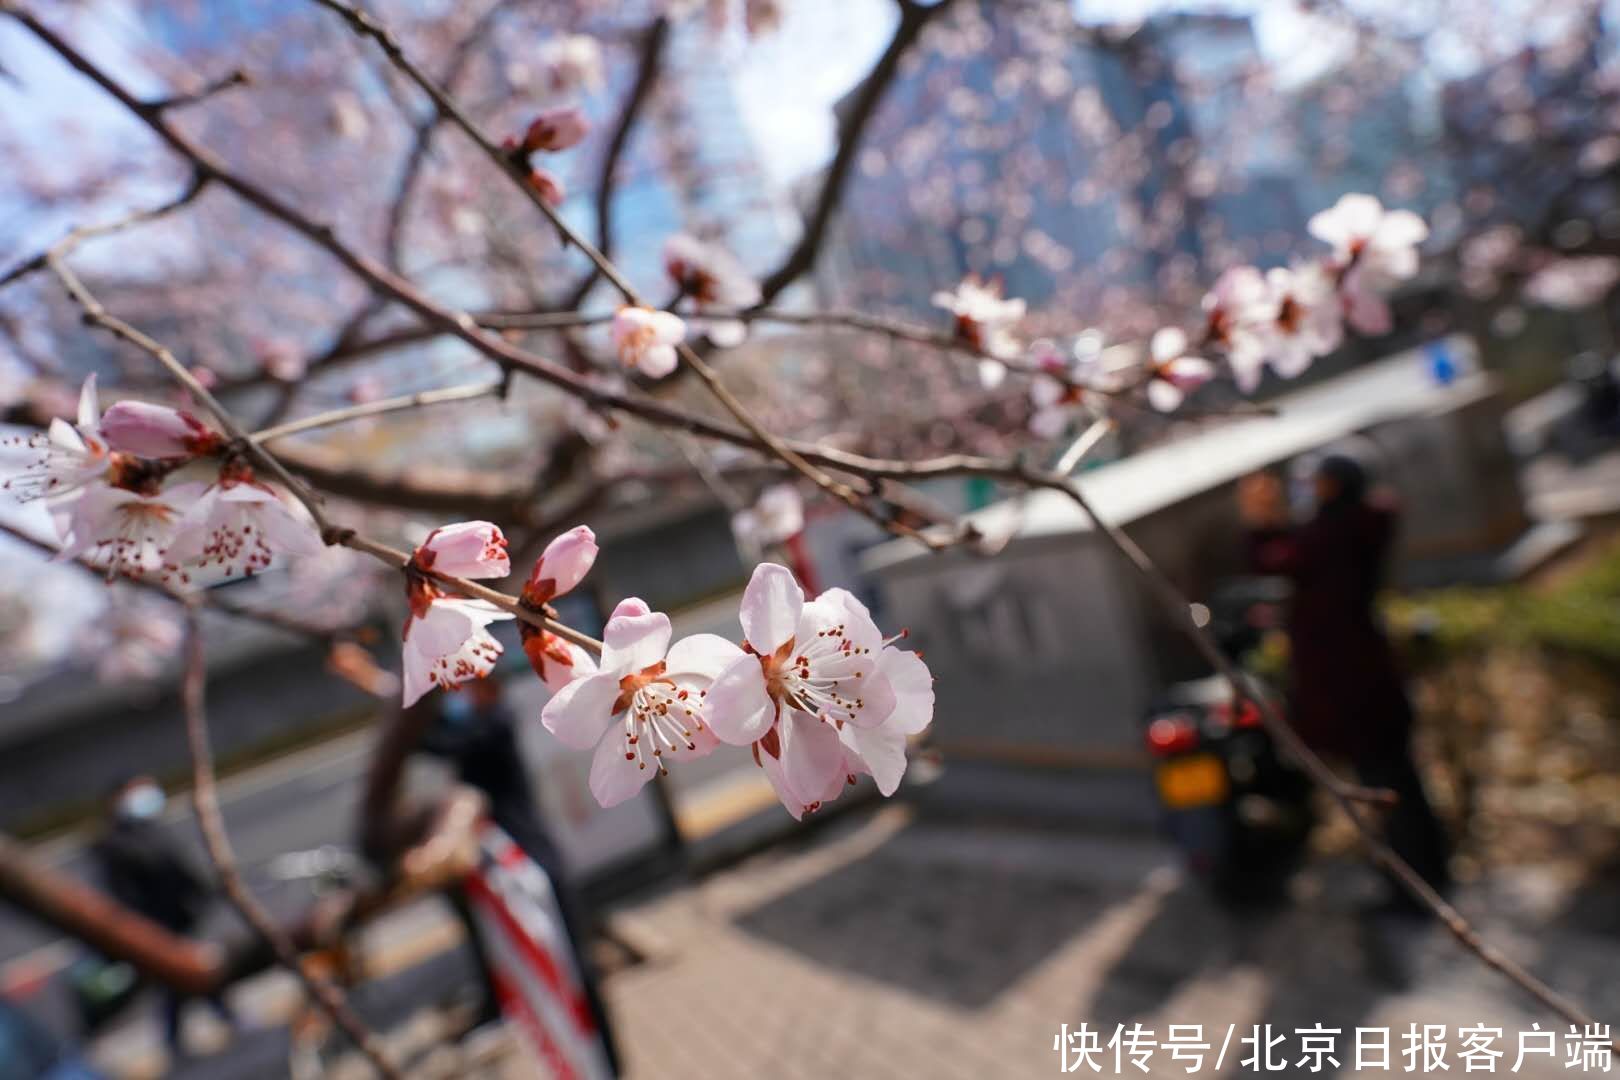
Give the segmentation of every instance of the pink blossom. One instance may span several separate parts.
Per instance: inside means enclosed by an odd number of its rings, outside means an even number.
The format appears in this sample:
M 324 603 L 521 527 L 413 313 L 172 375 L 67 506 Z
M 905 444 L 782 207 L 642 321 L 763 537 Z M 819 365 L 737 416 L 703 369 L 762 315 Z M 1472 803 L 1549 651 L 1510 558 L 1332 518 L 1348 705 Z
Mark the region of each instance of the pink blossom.
M 178 485 L 161 494 L 149 494 L 101 484 L 89 486 L 55 516 L 64 542 L 57 559 L 80 558 L 106 570 L 109 580 L 118 575 L 141 577 L 156 574 L 166 567 L 166 553 L 176 538 L 189 502 L 198 494 L 199 484 Z
M 418 613 L 407 618 L 403 634 L 403 704 L 408 708 L 434 687 L 450 687 L 489 674 L 504 649 L 485 628 L 492 622 L 514 618 L 511 614 L 483 601 L 450 597 L 439 594 Z
M 7 466 L 8 475 L 0 487 L 20 501 L 66 496 L 105 476 L 111 463 L 111 450 L 100 431 L 100 416 L 96 393 L 96 375 L 89 375 L 82 385 L 79 397 L 77 423 L 71 424 L 60 418 L 53 419 L 46 433 L 0 440 L 0 450 L 9 458 L 14 455 L 23 459 L 20 467 Z
M 1332 208 L 1319 212 L 1309 220 L 1307 228 L 1312 235 L 1333 247 L 1335 258 L 1343 265 L 1356 264 L 1379 283 L 1410 278 L 1418 269 L 1418 247 L 1428 236 L 1428 227 L 1419 216 L 1407 210 L 1386 210 L 1375 196 L 1353 193 L 1344 195 Z
M 592 91 L 600 89 L 603 83 L 603 61 L 601 47 L 594 38 L 583 34 L 560 34 L 542 43 L 538 51 L 537 59 L 549 88 L 554 93 L 561 95 L 579 90 Z
M 1343 339 L 1342 305 L 1330 273 L 1321 263 L 1312 261 L 1289 268 L 1272 268 L 1266 278 L 1270 294 L 1270 312 L 1260 331 L 1265 355 L 1274 371 L 1282 378 L 1294 378 L 1303 373 L 1315 358 L 1329 354 L 1338 348 Z
M 584 113 L 577 107 L 570 106 L 545 110 L 528 125 L 521 143 L 521 150 L 526 153 L 541 151 L 554 152 L 567 149 L 581 142 L 589 132 L 590 124 Z
M 732 529 L 742 542 L 760 547 L 783 542 L 801 532 L 805 525 L 803 501 L 796 487 L 791 484 L 778 484 L 765 489 L 752 507 L 740 511 L 732 517 Z
M 449 687 L 490 673 L 503 648 L 485 628 L 492 622 L 513 618 L 512 614 L 484 601 L 448 596 L 431 575 L 436 574 L 475 579 L 507 576 L 510 570 L 506 539 L 494 525 L 476 520 L 438 528 L 415 551 L 407 568 L 407 596 L 411 609 L 402 632 L 404 706 L 409 707 L 435 686 Z
M 101 431 L 111 448 L 148 458 L 166 458 L 201 455 L 213 452 L 223 443 L 223 437 L 186 412 L 157 404 L 124 399 L 112 405 L 101 418 Z
M 674 371 L 678 363 L 678 355 L 675 346 L 685 339 L 686 323 L 673 313 L 639 307 L 623 307 L 616 313 L 611 329 L 612 341 L 623 363 L 653 378 L 662 378 Z
M 845 590 L 834 588 L 809 601 L 786 567 L 765 563 L 756 568 L 744 595 L 740 613 L 747 653 L 728 664 L 710 687 L 707 716 L 716 736 L 726 743 L 750 746 L 787 809 L 797 817 L 836 796 L 855 771 L 882 768 L 888 781 L 890 761 L 873 763 L 863 757 L 862 743 L 876 749 L 880 740 L 842 736 L 847 728 L 875 729 L 889 720 L 898 705 L 897 692 L 881 659 L 886 643 L 864 606 Z M 908 715 L 903 726 L 915 724 L 915 717 Z
M 1000 281 L 983 282 L 975 275 L 967 275 L 952 292 L 940 291 L 932 295 L 933 304 L 951 312 L 955 318 L 955 335 L 962 343 L 982 354 L 979 372 L 981 383 L 987 390 L 998 387 L 1005 375 L 1005 365 L 999 362 L 1018 354 L 1019 345 L 1011 329 L 1025 316 L 1026 304 L 1022 299 L 1003 299 Z
M 1062 355 L 1053 348 L 1038 352 L 1041 371 L 1030 380 L 1029 393 L 1033 409 L 1029 421 L 1030 431 L 1039 438 L 1052 439 L 1061 435 L 1076 415 L 1098 416 L 1102 414 L 1098 397 L 1081 384 L 1082 374 L 1092 366 L 1088 350 L 1084 358 L 1077 356 L 1073 364 L 1066 363 Z
M 1272 319 L 1275 306 L 1265 278 L 1256 267 L 1244 265 L 1230 268 L 1222 273 L 1202 302 L 1206 317 L 1206 338 L 1226 347 L 1227 358 L 1239 388 L 1250 394 L 1259 384 L 1265 357 L 1265 343 L 1256 325 Z
M 221 469 L 218 480 L 204 489 L 182 518 L 177 538 L 165 553 L 171 575 L 190 585 L 197 573 L 222 580 L 252 575 L 269 567 L 278 554 L 309 556 L 320 553 L 324 546 L 308 515 L 291 506 L 269 486 L 258 481 L 248 467 L 232 461 Z
M 1149 401 L 1155 409 L 1165 412 L 1173 411 L 1181 405 L 1187 393 L 1209 381 L 1214 375 L 1214 366 L 1204 358 L 1186 354 L 1189 346 L 1186 334 L 1178 328 L 1166 327 L 1157 331 L 1150 342 L 1151 364 L 1147 393 Z
M 711 309 L 734 311 L 748 308 L 760 302 L 762 294 L 756 281 L 730 252 L 715 244 L 706 244 L 687 234 L 675 234 L 668 238 L 664 247 L 664 266 L 669 277 L 696 306 L 699 312 Z M 708 317 L 692 321 L 694 326 L 721 347 L 733 347 L 742 343 L 747 337 L 747 325 L 739 320 L 720 317 Z
M 713 634 L 698 634 L 670 645 L 671 627 L 667 614 L 650 611 L 642 601 L 631 597 L 617 606 L 605 629 L 599 671 L 574 680 L 557 692 L 542 710 L 542 724 L 567 745 L 580 749 L 595 748 L 588 784 L 603 807 L 617 805 L 634 795 L 657 773 L 667 772 L 667 761 L 706 756 L 717 744 L 707 722 L 706 695 L 716 674 L 733 661 L 746 658 L 737 646 Z

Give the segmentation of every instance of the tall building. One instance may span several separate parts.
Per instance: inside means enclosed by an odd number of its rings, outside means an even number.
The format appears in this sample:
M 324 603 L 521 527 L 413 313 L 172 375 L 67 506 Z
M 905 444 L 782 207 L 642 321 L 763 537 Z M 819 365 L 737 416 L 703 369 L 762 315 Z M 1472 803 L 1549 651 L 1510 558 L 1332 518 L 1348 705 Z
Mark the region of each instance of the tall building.
M 923 309 L 932 291 L 970 272 L 1002 278 L 1007 292 L 1040 307 L 1093 312 L 1121 287 L 1142 289 L 1227 254 L 1226 245 L 1297 225 L 1300 211 L 1283 176 L 1285 157 L 1272 140 L 1229 140 L 1243 109 L 1246 78 L 1260 60 L 1250 21 L 1237 16 L 1185 14 L 1159 17 L 1127 31 L 1078 23 L 1062 5 L 1016 8 L 983 2 L 955 9 L 951 22 L 901 75 L 874 117 L 857 173 L 845 200 L 820 282 L 831 300 Z

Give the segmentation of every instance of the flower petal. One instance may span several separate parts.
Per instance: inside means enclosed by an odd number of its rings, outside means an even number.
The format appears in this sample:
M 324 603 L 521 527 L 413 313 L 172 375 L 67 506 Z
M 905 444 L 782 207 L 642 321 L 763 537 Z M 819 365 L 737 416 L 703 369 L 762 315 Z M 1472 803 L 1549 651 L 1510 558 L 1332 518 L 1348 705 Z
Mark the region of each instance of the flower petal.
M 96 374 L 92 373 L 86 377 L 81 387 L 77 413 L 78 426 L 84 431 L 93 431 L 99 428 L 100 414 Z
M 624 802 L 639 792 L 659 771 L 656 766 L 648 766 L 633 757 L 627 759 L 622 740 L 610 737 L 601 739 L 593 756 L 588 784 L 601 807 L 609 808 Z
M 898 788 L 907 764 L 906 748 L 907 740 L 905 733 L 887 725 L 874 728 L 859 728 L 852 725 L 847 725 L 838 732 L 841 741 L 848 751 L 847 764 L 872 776 L 881 794 L 889 797 Z
M 1155 409 L 1162 412 L 1173 412 L 1181 403 L 1184 396 L 1182 390 L 1167 380 L 1155 379 L 1149 382 L 1147 389 L 1148 400 Z
M 672 678 L 683 676 L 696 676 L 711 681 L 733 662 L 746 656 L 739 647 L 729 640 L 714 634 L 695 634 L 677 641 L 669 648 L 666 658 L 666 672 Z
M 786 786 L 807 806 L 827 799 L 830 793 L 840 790 L 845 772 L 845 757 L 843 745 L 834 727 L 794 709 L 787 713 L 778 728 L 780 736 L 780 761 Z
M 602 670 L 621 673 L 640 671 L 664 659 L 671 635 L 670 619 L 665 613 L 649 611 L 645 614 L 631 615 L 615 615 L 608 623 L 604 631 L 604 646 L 601 662 Z
M 542 709 L 541 723 L 564 744 L 579 749 L 586 749 L 601 741 L 612 720 L 614 703 L 620 692 L 619 675 L 613 671 L 575 679 L 558 691 Z
M 762 668 L 757 658 L 746 654 L 739 657 L 720 672 L 709 687 L 704 709 L 706 722 L 720 740 L 733 745 L 746 746 L 764 736 L 775 720 L 776 706 L 768 695 Z
M 764 563 L 757 566 L 745 590 L 740 609 L 740 621 L 747 641 L 761 655 L 770 655 L 796 633 L 804 603 L 804 594 L 790 570 L 780 564 Z
M 880 658 L 879 669 L 889 683 L 896 697 L 896 706 L 883 727 L 910 735 L 922 732 L 931 722 L 935 700 L 933 676 L 918 653 L 891 647 L 885 648 Z

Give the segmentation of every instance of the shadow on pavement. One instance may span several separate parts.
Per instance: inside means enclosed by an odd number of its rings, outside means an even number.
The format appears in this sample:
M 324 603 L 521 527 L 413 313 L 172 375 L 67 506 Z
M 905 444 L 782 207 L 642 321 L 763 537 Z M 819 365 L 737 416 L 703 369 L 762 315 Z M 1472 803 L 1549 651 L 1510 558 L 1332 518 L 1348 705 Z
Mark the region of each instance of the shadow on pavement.
M 901 855 L 926 829 L 908 825 L 874 851 L 737 918 L 736 925 L 753 935 L 796 951 L 815 962 L 961 1007 L 974 1008 L 987 1004 L 1084 929 L 1122 895 L 1118 887 L 1089 887 L 1070 878 L 1022 873 L 1015 868 L 987 874 L 982 866 Z

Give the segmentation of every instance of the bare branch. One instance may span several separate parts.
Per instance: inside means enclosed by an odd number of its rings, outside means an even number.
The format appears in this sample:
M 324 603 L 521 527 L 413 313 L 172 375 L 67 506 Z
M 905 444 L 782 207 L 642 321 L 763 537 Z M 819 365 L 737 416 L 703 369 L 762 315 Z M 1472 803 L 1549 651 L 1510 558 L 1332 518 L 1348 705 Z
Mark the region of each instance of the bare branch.
M 353 1041 L 381 1075 L 395 1079 L 403 1076 L 364 1021 L 352 1010 L 340 989 L 327 980 L 315 975 L 300 962 L 295 944 L 243 884 L 218 803 L 204 705 L 206 671 L 202 638 L 195 609 L 188 607 L 185 646 L 186 666 L 182 689 L 188 739 L 193 765 L 193 803 L 209 858 L 229 899 L 252 928 L 272 947 L 282 965 L 300 981 L 316 1006 Z

